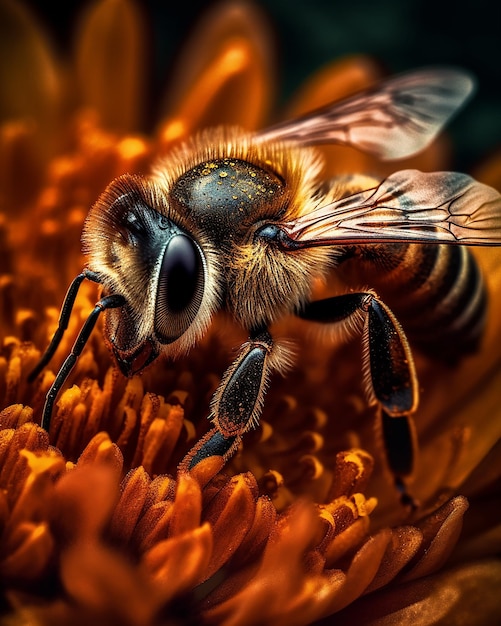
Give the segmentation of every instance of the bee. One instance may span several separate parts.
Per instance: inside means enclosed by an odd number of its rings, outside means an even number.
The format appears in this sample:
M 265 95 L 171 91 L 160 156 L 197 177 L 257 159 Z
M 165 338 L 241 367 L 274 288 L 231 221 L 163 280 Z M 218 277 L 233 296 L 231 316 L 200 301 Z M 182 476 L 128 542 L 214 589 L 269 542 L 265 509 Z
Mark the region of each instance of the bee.
M 149 175 L 121 175 L 107 187 L 88 214 L 81 239 L 88 264 L 70 285 L 53 339 L 31 376 L 32 381 L 49 362 L 65 331 L 80 284 L 86 279 L 101 285 L 101 297 L 90 314 L 47 395 L 41 424 L 48 432 L 55 399 L 103 312 L 105 339 L 122 374 L 132 377 L 161 356 L 176 358 L 192 348 L 206 332 L 216 312 L 226 311 L 249 335 L 215 391 L 209 411 L 213 426 L 180 464 L 187 472 L 208 456 L 218 455 L 226 462 L 234 453 L 246 432 L 258 424 L 271 372 L 287 370 L 291 356 L 271 335 L 271 326 L 289 314 L 316 324 L 337 326 L 349 334 L 360 333 L 363 344 L 363 375 L 368 398 L 379 410 L 388 462 L 404 501 L 410 502 L 404 483 L 413 470 L 414 440 L 412 421 L 418 405 L 418 386 L 413 357 L 404 327 L 416 345 L 426 350 L 431 345 L 456 360 L 479 345 L 486 313 L 486 293 L 481 275 L 468 249 L 458 244 L 497 245 L 501 244 L 501 196 L 493 189 L 457 172 L 397 171 L 383 180 L 357 175 L 326 181 L 317 145 L 327 143 L 347 144 L 388 161 L 413 155 L 425 148 L 473 92 L 473 80 L 466 72 L 452 68 L 426 68 L 387 80 L 364 92 L 254 134 L 229 126 L 205 130 L 157 162 Z M 313 300 L 313 282 L 341 270 L 348 261 L 373 269 L 373 287 Z M 405 323 L 401 326 L 394 309 Z

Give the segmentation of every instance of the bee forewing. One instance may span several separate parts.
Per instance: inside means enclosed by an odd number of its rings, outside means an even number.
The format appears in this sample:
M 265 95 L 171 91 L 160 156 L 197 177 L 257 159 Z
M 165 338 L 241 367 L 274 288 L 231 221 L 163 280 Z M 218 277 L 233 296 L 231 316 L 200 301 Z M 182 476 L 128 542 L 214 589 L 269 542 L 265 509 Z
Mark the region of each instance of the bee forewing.
M 417 170 L 402 170 L 391 175 L 373 188 L 318 207 L 302 218 L 286 227 L 287 234 L 297 242 L 303 242 L 305 246 L 356 243 L 380 243 L 393 241 L 451 243 L 479 245 L 501 245 L 501 195 L 493 188 L 476 181 L 468 175 L 452 172 L 423 173 Z
M 315 145 L 323 143 L 333 143 L 350 145 L 386 160 L 400 159 L 417 153 L 429 145 L 449 119 L 463 104 L 474 90 L 474 81 L 466 71 L 450 68 L 425 69 L 395 77 L 379 84 L 348 99 L 333 103 L 304 116 L 269 128 L 260 135 L 260 139 L 292 141 L 305 145 Z

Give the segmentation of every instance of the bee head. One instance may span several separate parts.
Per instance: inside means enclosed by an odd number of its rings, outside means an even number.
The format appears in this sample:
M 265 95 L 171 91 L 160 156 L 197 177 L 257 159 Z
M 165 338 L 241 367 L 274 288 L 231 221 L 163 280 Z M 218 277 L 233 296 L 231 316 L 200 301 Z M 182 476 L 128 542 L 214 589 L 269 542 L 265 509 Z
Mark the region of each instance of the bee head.
M 150 180 L 135 176 L 123 176 L 112 182 L 93 207 L 86 222 L 83 235 L 84 251 L 88 254 L 90 267 L 100 277 L 105 293 L 116 293 L 124 297 L 124 306 L 106 312 L 105 336 L 123 373 L 129 376 L 141 370 L 163 352 L 174 357 L 190 348 L 205 331 L 218 300 L 208 269 L 207 256 L 211 251 L 204 248 L 183 218 L 173 213 L 161 189 Z

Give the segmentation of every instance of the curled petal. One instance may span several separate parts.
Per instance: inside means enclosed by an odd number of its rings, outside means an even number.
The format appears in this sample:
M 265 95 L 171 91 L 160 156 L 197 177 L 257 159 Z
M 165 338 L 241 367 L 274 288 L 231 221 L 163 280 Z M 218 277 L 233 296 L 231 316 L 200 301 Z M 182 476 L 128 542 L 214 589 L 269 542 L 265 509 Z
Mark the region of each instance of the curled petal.
M 106 465 L 115 470 L 117 476 L 121 474 L 123 463 L 123 458 L 118 446 L 111 441 L 109 435 L 104 432 L 100 432 L 91 439 L 84 449 L 78 460 L 79 467 L 88 464 L 101 464 Z
M 198 528 L 158 543 L 145 554 L 142 560 L 142 569 L 148 572 L 158 586 L 161 595 L 164 602 L 181 593 L 185 593 L 202 582 L 203 573 L 207 568 L 212 549 L 212 532 L 209 524 L 205 523 Z
M 209 522 L 213 528 L 214 542 L 212 557 L 206 574 L 208 578 L 231 558 L 236 550 L 251 527 L 255 514 L 256 486 L 253 475 L 236 475 L 229 483 L 218 492 L 210 502 L 205 512 L 205 520 Z
M 325 541 L 327 547 L 323 549 L 325 552 L 326 567 L 332 568 L 344 557 L 352 551 L 354 547 L 361 544 L 367 537 L 369 526 L 369 520 L 366 516 L 365 517 L 352 521 L 348 527 L 343 531 L 337 534 L 334 532 L 328 534 Z
M 183 426 L 184 414 L 182 407 L 176 406 L 164 405 L 163 415 L 153 420 L 145 436 L 143 455 L 143 464 L 147 471 L 151 471 L 158 456 L 162 458 L 162 464 L 167 464 L 181 432 Z
M 391 532 L 387 529 L 380 532 L 376 535 L 369 538 L 357 552 L 350 565 L 346 573 L 346 577 L 341 588 L 336 590 L 328 602 L 328 608 L 326 614 L 330 614 L 335 612 L 348 605 L 360 596 L 369 586 L 377 574 L 381 564 L 391 537 Z
M 240 545 L 235 552 L 232 560 L 240 566 L 258 557 L 264 549 L 270 537 L 276 522 L 277 515 L 276 510 L 270 500 L 265 497 L 259 497 L 256 503 L 254 520 L 247 533 L 244 537 Z
M 112 536 L 116 537 L 120 542 L 128 543 L 134 533 L 135 527 L 142 513 L 148 494 L 151 479 L 142 466 L 140 466 L 129 473 L 123 482 L 122 491 L 119 501 L 114 510 L 111 525 L 111 530 Z
M 172 502 L 164 501 L 155 504 L 146 510 L 137 524 L 134 530 L 133 541 L 137 546 L 140 553 L 144 552 L 153 547 L 168 535 L 168 530 L 172 515 L 173 506 Z
M 312 536 L 311 529 L 316 527 L 315 512 L 310 506 L 294 506 L 294 512 L 282 518 L 268 544 L 259 569 L 243 590 L 209 609 L 206 614 L 210 623 L 225 623 L 229 626 L 244 625 L 255 623 L 255 615 L 265 615 L 269 623 L 278 624 L 292 624 L 307 623 L 303 614 L 299 615 L 298 607 L 311 602 L 320 581 L 314 578 L 305 577 L 304 555 Z M 210 596 L 207 601 L 211 604 Z
M 468 501 L 463 497 L 456 497 L 445 504 L 433 514 L 426 518 L 419 526 L 423 536 L 423 542 L 417 554 L 411 569 L 403 576 L 402 580 L 406 581 L 425 576 L 439 569 L 445 562 L 450 555 L 456 543 L 462 528 L 463 517 L 468 507 Z
M 140 422 L 139 433 L 137 436 L 137 442 L 135 446 L 135 453 L 132 462 L 133 466 L 141 465 L 144 458 L 144 452 L 145 440 L 150 427 L 158 412 L 160 404 L 158 398 L 150 394 L 146 394 L 143 399 L 140 411 L 141 417 Z M 122 437 L 127 441 L 130 435 L 135 428 L 135 422 L 126 429 L 122 431 Z M 141 388 L 138 388 L 138 396 L 142 394 L 142 385 L 136 377 L 131 380 L 137 380 L 137 383 Z
M 349 451 L 336 454 L 336 461 L 331 489 L 329 493 L 328 499 L 332 500 L 343 495 L 349 496 L 357 492 L 363 492 L 370 477 L 374 463 L 372 458 L 366 451 L 354 449 Z
M 147 505 L 151 506 L 157 503 L 168 499 L 173 502 L 175 495 L 176 484 L 174 479 L 169 476 L 161 475 L 155 478 L 151 483 L 148 492 Z
M 403 526 L 392 530 L 391 540 L 388 544 L 385 554 L 375 577 L 364 593 L 368 593 L 386 585 L 398 575 L 414 556 L 420 547 L 422 542 L 422 534 L 417 528 L 410 526 Z
M 20 404 L 16 404 L 7 407 L 0 412 L 0 429 L 15 428 L 29 422 L 33 422 L 33 408 Z
M 74 419 L 73 413 L 82 399 L 82 390 L 75 385 L 62 393 L 57 403 L 57 410 L 53 413 L 50 429 L 50 436 L 55 439 L 59 447 L 64 449 L 66 442 L 78 439 L 78 437 L 74 431 L 82 427 L 83 421 Z
M 201 521 L 202 505 L 202 500 L 200 488 L 196 480 L 187 474 L 181 473 L 179 476 L 175 498 L 170 528 L 170 536 L 176 536 L 192 530 L 198 527 Z
M 28 423 L 23 425 L 15 430 L 8 429 L 0 431 L 0 483 L 2 487 L 8 493 L 10 503 L 16 502 L 24 487 L 25 481 L 30 473 L 30 469 L 26 457 L 19 454 L 21 450 L 25 449 L 33 452 L 45 451 L 48 447 L 48 437 L 45 431 L 32 423 Z
M 190 474 L 197 482 L 201 488 L 205 488 L 224 466 L 225 462 L 223 457 L 218 455 L 214 455 L 199 462 L 195 467 L 190 470 Z M 185 469 L 181 465 L 182 471 L 179 473 L 184 473 Z

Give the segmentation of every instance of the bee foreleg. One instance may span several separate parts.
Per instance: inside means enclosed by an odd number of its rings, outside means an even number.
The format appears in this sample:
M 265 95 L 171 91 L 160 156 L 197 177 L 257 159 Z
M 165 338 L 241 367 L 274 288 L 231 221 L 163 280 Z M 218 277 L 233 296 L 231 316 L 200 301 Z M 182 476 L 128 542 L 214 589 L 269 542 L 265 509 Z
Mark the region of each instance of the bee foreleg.
M 33 382 L 51 360 L 58 347 L 67 328 L 73 307 L 81 284 L 85 278 L 96 282 L 100 282 L 96 274 L 86 268 L 83 272 L 76 276 L 69 287 L 62 306 L 57 328 L 48 347 L 46 349 L 36 366 L 29 374 L 27 378 L 28 382 Z
M 418 387 L 413 358 L 405 333 L 391 310 L 372 291 L 346 294 L 306 304 L 299 314 L 303 319 L 323 323 L 340 323 L 354 327 L 358 326 L 358 318 L 363 314 L 363 350 L 365 387 L 371 403 L 379 405 L 382 422 L 382 434 L 388 465 L 394 476 L 396 485 L 402 493 L 402 501 L 409 505 L 413 500 L 405 491 L 404 478 L 412 474 L 415 454 L 415 435 L 411 416 L 415 412 L 418 402 Z
M 42 428 L 49 432 L 53 406 L 56 398 L 59 392 L 84 348 L 97 321 L 100 315 L 104 310 L 123 306 L 125 301 L 122 295 L 115 294 L 103 297 L 97 302 L 80 331 L 77 337 L 70 353 L 63 363 L 54 381 L 47 394 L 41 422 Z
M 269 375 L 274 363 L 272 355 L 273 341 L 269 333 L 265 328 L 251 333 L 249 340 L 243 344 L 237 357 L 224 374 L 211 403 L 211 418 L 215 426 L 188 454 L 179 466 L 183 469 L 191 469 L 200 461 L 214 455 L 221 456 L 225 462 L 236 450 L 243 434 L 258 423 L 267 387 Z

